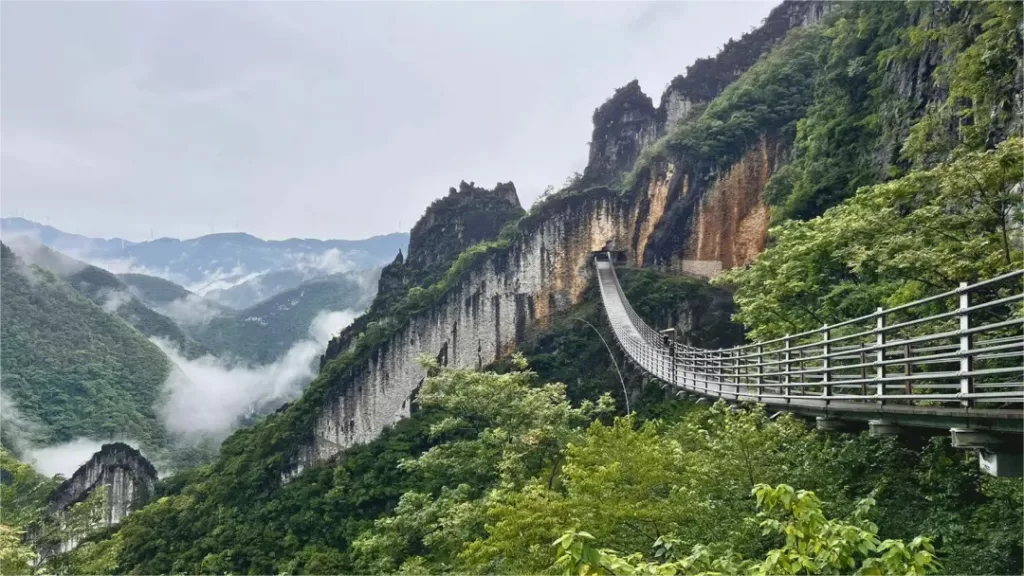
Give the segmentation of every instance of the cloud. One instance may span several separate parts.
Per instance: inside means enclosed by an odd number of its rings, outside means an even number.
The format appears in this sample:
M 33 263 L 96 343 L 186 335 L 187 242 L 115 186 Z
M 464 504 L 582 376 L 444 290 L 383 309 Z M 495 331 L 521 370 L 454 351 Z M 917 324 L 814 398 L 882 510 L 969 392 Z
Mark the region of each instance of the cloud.
M 102 299 L 101 306 L 103 310 L 114 315 L 124 305 L 130 302 L 133 297 L 130 291 L 126 290 L 121 290 L 105 289 L 99 294 Z
M 69 442 L 40 448 L 29 449 L 26 453 L 26 460 L 39 472 L 47 476 L 59 474 L 69 477 L 81 466 L 87 462 L 105 444 L 113 442 L 115 440 L 99 440 L 84 438 L 77 438 Z M 118 440 L 137 448 L 138 444 L 132 441 Z
M 320 254 L 304 254 L 300 255 L 296 262 L 295 266 L 308 275 L 327 275 L 346 272 L 354 268 L 353 262 L 338 248 L 331 248 Z
M 45 427 L 41 424 L 24 416 L 20 411 L 14 401 L 0 390 L 0 434 L 3 438 L 3 445 L 12 448 L 17 452 L 21 452 L 36 444 L 45 432 Z
M 2 233 L 2 239 L 23 262 L 31 266 L 37 266 L 58 276 L 65 277 L 76 273 L 87 267 L 87 263 L 67 256 L 45 246 L 41 241 L 38 234 L 30 232 L 19 232 L 15 233 Z
M 4 440 L 4 446 L 13 449 L 19 459 L 32 465 L 36 471 L 46 476 L 52 476 L 58 474 L 69 477 L 105 444 L 117 441 L 123 442 L 139 449 L 139 443 L 129 439 L 113 439 L 101 440 L 86 438 L 77 438 L 68 442 L 48 446 L 43 443 L 48 431 L 46 426 L 23 415 L 15 402 L 0 391 L 0 433 Z
M 237 266 L 226 273 L 221 267 L 213 271 L 206 272 L 202 280 L 184 286 L 189 290 L 198 294 L 203 295 L 214 291 L 225 290 L 244 283 L 256 278 L 266 273 L 267 271 L 250 272 L 245 268 L 241 266 Z
M 355 315 L 349 311 L 333 311 L 331 312 L 320 312 L 311 323 L 310 330 L 310 334 L 316 342 L 326 345 L 329 341 L 354 320 Z
M 178 350 L 164 340 L 153 340 L 173 362 L 173 369 L 164 384 L 167 394 L 166 400 L 158 409 L 169 432 L 190 436 L 225 436 L 238 426 L 242 419 L 275 407 L 298 396 L 315 374 L 317 360 L 328 339 L 353 321 L 355 314 L 350 311 L 325 311 L 317 315 L 310 325 L 308 338 L 295 343 L 281 358 L 271 364 L 251 366 L 233 366 L 221 359 L 209 355 L 193 360 L 185 359 Z
M 155 307 L 155 311 L 169 317 L 179 325 L 188 327 L 205 324 L 223 313 L 224 309 L 204 297 L 194 294 L 178 299 L 166 304 Z

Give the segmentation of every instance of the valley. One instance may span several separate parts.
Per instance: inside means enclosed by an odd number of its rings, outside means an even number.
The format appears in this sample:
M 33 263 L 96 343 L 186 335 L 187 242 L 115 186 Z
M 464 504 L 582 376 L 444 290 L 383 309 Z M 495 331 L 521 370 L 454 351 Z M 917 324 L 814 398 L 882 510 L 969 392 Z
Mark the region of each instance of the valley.
M 280 259 L 282 268 L 250 278 L 287 277 L 289 282 L 261 282 L 259 293 L 269 297 L 241 310 L 222 303 L 216 296 L 197 294 L 165 278 L 136 273 L 116 274 L 36 242 L 40 237 L 104 264 L 113 252 L 93 249 L 109 242 L 82 238 L 51 229 L 47 238 L 36 224 L 18 221 L 12 230 L 4 227 L 2 287 L 4 304 L 3 339 L 4 447 L 31 458 L 36 455 L 41 471 L 69 474 L 104 442 L 116 440 L 144 449 L 151 459 L 168 469 L 198 464 L 214 456 L 220 440 L 237 427 L 247 425 L 299 394 L 318 366 L 323 345 L 371 302 L 379 270 L 372 267 L 341 272 L 309 268 L 288 258 Z M 319 256 L 307 256 L 303 261 L 332 262 L 341 257 L 337 247 L 325 246 Z M 358 249 L 351 261 L 370 256 Z M 240 260 L 265 260 L 239 253 Z M 245 281 L 233 289 L 247 288 Z

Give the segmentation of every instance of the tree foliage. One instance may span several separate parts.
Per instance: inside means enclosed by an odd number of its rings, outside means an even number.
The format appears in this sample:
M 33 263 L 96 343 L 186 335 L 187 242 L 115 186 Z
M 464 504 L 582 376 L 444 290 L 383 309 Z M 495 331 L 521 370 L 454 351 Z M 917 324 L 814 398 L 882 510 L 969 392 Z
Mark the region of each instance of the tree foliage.
M 927 170 L 912 172 L 899 179 L 861 189 L 852 199 L 807 222 L 790 221 L 772 230 L 772 244 L 750 267 L 725 274 L 720 281 L 737 285 L 736 300 L 740 308 L 736 318 L 747 326 L 753 338 L 772 338 L 871 313 L 878 306 L 892 306 L 955 288 L 960 281 L 973 282 L 1021 267 L 1022 170 L 1024 155 L 1021 138 L 1012 138 L 992 150 L 967 153 L 955 161 Z
M 36 442 L 59 442 L 82 436 L 97 438 L 128 437 L 152 447 L 165 443 L 165 433 L 154 411 L 170 364 L 162 352 L 133 327 L 95 305 L 51 273 L 28 265 L 3 245 L 1 279 L 3 295 L 0 305 L 3 321 L 0 326 L 2 384 L 5 396 L 13 401 L 22 417 L 42 425 L 35 433 Z
M 646 560 L 640 552 L 624 556 L 612 550 L 594 548 L 594 536 L 586 532 L 570 532 L 555 541 L 559 554 L 558 562 L 565 574 L 596 575 L 606 573 L 633 575 L 745 574 L 760 576 L 775 574 L 924 574 L 937 571 L 941 567 L 930 538 L 918 536 L 909 543 L 899 540 L 879 540 L 877 526 L 866 518 L 875 501 L 869 498 L 859 501 L 849 520 L 827 519 L 814 492 L 796 490 L 785 484 L 774 487 L 760 483 L 753 490 L 759 511 L 755 519 L 765 536 L 783 537 L 783 545 L 767 552 L 763 560 L 744 559 L 736 553 L 713 554 L 707 546 L 696 545 L 686 557 L 679 554 L 678 541 L 671 537 L 660 537 L 654 544 L 654 560 Z
M 838 5 L 834 20 L 824 30 L 831 43 L 814 81 L 814 102 L 797 125 L 792 161 L 773 176 L 765 195 L 774 206 L 773 221 L 778 224 L 788 219 L 809 220 L 854 194 L 860 187 L 875 184 L 911 169 L 926 169 L 967 152 L 988 149 L 1007 137 L 1020 134 L 1018 94 L 1024 87 L 1020 72 L 1024 47 L 1021 30 L 1022 12 L 1021 4 L 994 1 L 939 3 L 890 2 L 860 2 Z

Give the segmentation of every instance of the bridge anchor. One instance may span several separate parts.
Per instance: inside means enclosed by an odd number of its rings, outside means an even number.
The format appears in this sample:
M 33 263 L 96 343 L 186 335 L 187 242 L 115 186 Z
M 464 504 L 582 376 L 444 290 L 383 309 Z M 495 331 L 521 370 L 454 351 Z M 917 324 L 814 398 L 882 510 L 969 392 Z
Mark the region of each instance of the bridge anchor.
M 1001 436 L 969 429 L 951 428 L 952 446 L 957 448 L 978 450 L 979 464 L 980 469 L 990 475 L 998 477 L 1024 477 L 1024 448 L 1021 444 L 1019 438 L 1009 439 Z

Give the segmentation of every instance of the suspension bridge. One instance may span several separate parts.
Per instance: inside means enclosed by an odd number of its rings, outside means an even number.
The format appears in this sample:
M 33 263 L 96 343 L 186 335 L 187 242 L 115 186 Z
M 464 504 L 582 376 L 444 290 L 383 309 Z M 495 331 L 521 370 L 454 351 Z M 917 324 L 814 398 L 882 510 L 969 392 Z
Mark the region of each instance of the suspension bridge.
M 594 260 L 603 306 L 616 339 L 626 356 L 644 372 L 686 394 L 734 403 L 760 403 L 773 410 L 815 418 L 819 430 L 850 431 L 867 428 L 874 435 L 895 435 L 908 430 L 950 433 L 955 447 L 978 450 L 980 467 L 991 475 L 1024 476 L 1024 318 L 1021 314 L 1023 269 L 905 304 L 809 331 L 726 349 L 704 349 L 677 342 L 673 330 L 657 331 L 642 320 L 623 294 L 610 253 L 598 253 Z

